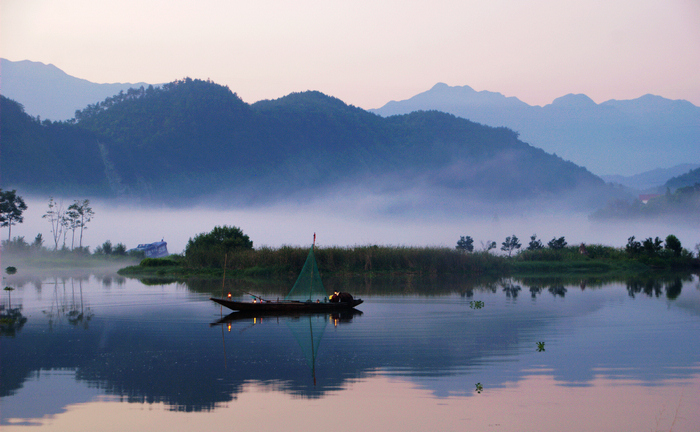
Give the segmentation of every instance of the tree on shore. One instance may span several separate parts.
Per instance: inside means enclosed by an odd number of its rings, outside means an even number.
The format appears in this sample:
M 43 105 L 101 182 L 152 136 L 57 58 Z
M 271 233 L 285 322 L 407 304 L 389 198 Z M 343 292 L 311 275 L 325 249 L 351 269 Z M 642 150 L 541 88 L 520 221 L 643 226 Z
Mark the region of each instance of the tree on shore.
M 628 240 L 627 244 L 625 248 L 626 252 L 631 255 L 635 255 L 639 253 L 642 249 L 642 246 L 640 242 L 635 240 L 636 236 L 632 236 L 628 238 Z
M 72 212 L 76 227 L 76 228 L 80 228 L 80 234 L 79 247 L 82 248 L 83 231 L 87 228 L 87 223 L 91 221 L 93 216 L 94 216 L 94 212 L 90 206 L 90 201 L 87 199 L 81 200 L 83 201 L 76 200 L 68 207 L 68 211 Z
M 0 188 L 0 226 L 9 228 L 8 237 L 8 243 L 11 238 L 11 230 L 12 226 L 23 222 L 23 218 L 22 213 L 28 208 L 22 197 L 21 197 L 16 194 L 16 190 L 6 191 L 2 191 Z
M 642 242 L 642 247 L 645 252 L 650 255 L 654 255 L 658 252 L 663 249 L 663 242 L 658 236 L 653 239 L 650 237 L 646 239 Z
M 534 234 L 530 237 L 530 241 L 528 245 L 527 250 L 537 250 L 545 248 L 541 240 L 536 238 L 538 237 Z
M 227 253 L 238 250 L 253 250 L 253 242 L 236 226 L 223 226 L 216 226 L 211 232 L 198 234 L 194 238 L 190 238 L 185 249 L 185 257 L 191 263 L 199 266 L 210 267 L 222 267 L 223 258 Z
M 51 231 L 53 240 L 55 245 L 54 250 L 58 250 L 58 243 L 63 233 L 64 226 L 65 212 L 63 208 L 62 202 L 56 202 L 53 197 L 50 197 L 47 212 L 41 218 L 48 219 L 51 225 Z
M 75 249 L 74 248 L 75 232 L 79 226 L 80 216 L 73 208 L 72 210 L 70 205 L 68 209 L 65 213 L 64 222 L 65 233 L 64 231 L 64 247 L 65 245 L 65 238 L 69 229 L 72 235 L 71 244 L 71 250 Z
M 502 244 L 501 250 L 505 252 L 508 252 L 508 256 L 510 257 L 512 252 L 513 251 L 520 248 L 522 246 L 518 238 L 514 235 L 510 236 L 508 236 Z
M 111 255 L 113 252 L 113 246 L 110 240 L 106 240 L 103 244 L 97 247 L 94 252 L 95 255 Z
M 44 241 L 43 237 L 41 233 L 39 233 L 35 238 L 32 244 L 31 243 L 31 247 L 37 250 L 38 250 L 42 249 Z
M 127 251 L 126 247 L 123 243 L 119 243 L 113 248 L 112 253 L 114 255 L 121 256 L 125 256 Z
M 461 239 L 457 241 L 456 249 L 465 252 L 473 252 L 474 248 L 473 243 L 473 238 L 469 236 L 462 236 L 459 238 Z
M 665 242 L 664 248 L 673 252 L 674 256 L 680 257 L 683 249 L 680 241 L 675 235 L 671 234 L 666 237 Z
M 481 241 L 482 249 L 484 252 L 488 252 L 491 250 L 497 248 L 496 243 L 497 242 L 488 240 L 485 242 Z
M 558 250 L 562 249 L 567 246 L 567 243 L 564 236 L 563 236 L 559 238 L 554 238 L 548 242 L 548 247 L 551 249 Z
M 125 256 L 127 251 L 126 247 L 123 243 L 119 243 L 115 245 L 112 244 L 111 240 L 106 240 L 103 244 L 97 247 L 94 252 L 94 255 L 117 256 Z

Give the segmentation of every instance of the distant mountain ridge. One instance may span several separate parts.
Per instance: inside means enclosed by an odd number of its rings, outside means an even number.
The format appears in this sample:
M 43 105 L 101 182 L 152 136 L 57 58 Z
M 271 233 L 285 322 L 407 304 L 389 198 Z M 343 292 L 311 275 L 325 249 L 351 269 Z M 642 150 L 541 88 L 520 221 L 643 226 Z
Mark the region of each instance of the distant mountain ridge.
M 647 191 L 659 188 L 665 189 L 665 185 L 670 179 L 681 176 L 692 170 L 699 168 L 700 164 L 682 164 L 677 166 L 665 169 L 657 169 L 632 176 L 600 176 L 607 182 L 620 184 L 641 191 Z
M 427 91 L 403 101 L 393 101 L 378 109 L 369 110 L 385 117 L 421 110 L 438 110 L 490 126 L 504 126 L 519 132 L 523 141 L 586 167 L 596 174 L 629 176 L 659 168 L 667 168 L 686 163 L 700 163 L 700 108 L 684 100 L 671 100 L 649 94 L 633 100 L 611 100 L 598 104 L 585 95 L 569 94 L 556 99 L 550 104 L 543 107 L 529 105 L 514 97 L 506 97 L 499 93 L 475 90 L 468 86 L 454 87 L 439 83 Z
M 692 186 L 697 186 L 700 182 L 700 167 L 699 167 L 680 175 L 672 178 L 668 180 L 665 184 L 666 187 L 671 190 L 675 190 L 681 188 Z
M 131 88 L 148 87 L 147 83 L 127 83 L 99 84 L 71 76 L 52 64 L 47 64 L 25 60 L 16 62 L 0 58 L 0 94 L 21 103 L 24 107 L 26 113 L 32 116 L 55 121 L 67 120 L 73 118 L 75 111 L 85 108 L 89 104 L 101 101 L 108 97 Z
M 383 118 L 318 92 L 294 93 L 276 100 L 247 104 L 228 88 L 211 82 L 187 78 L 158 87 L 133 89 L 87 106 L 70 122 L 40 122 L 23 113 L 20 105 L 2 96 L 2 120 L 3 156 L 0 160 L 3 186 L 56 195 L 70 191 L 191 206 L 192 200 L 218 196 L 217 202 L 242 203 L 282 200 L 290 197 L 370 191 L 390 197 L 403 196 L 399 211 L 417 207 L 434 211 L 480 212 L 479 203 L 486 203 L 484 211 L 492 211 L 496 202 L 510 210 L 517 201 L 545 200 L 560 208 L 567 205 L 583 210 L 603 205 L 616 191 L 584 168 L 521 142 L 511 129 L 488 127 L 435 110 Z
M 379 109 L 370 111 L 384 116 L 407 113 L 419 110 L 438 110 L 494 127 L 505 126 L 518 132 L 523 141 L 585 167 L 599 175 L 630 177 L 660 168 L 665 169 L 688 163 L 700 163 L 700 109 L 686 101 L 674 101 L 649 94 L 633 100 L 620 101 L 612 100 L 597 104 L 585 95 L 566 95 L 543 107 L 529 105 L 515 97 L 507 97 L 497 92 L 477 91 L 468 86 L 454 87 L 439 83 L 429 90 L 404 101 L 392 101 Z M 50 120 L 65 120 L 73 118 L 75 111 L 131 88 L 148 87 L 147 83 L 97 84 L 71 76 L 52 65 L 29 61 L 15 62 L 0 58 L 0 94 L 21 103 L 28 114 Z

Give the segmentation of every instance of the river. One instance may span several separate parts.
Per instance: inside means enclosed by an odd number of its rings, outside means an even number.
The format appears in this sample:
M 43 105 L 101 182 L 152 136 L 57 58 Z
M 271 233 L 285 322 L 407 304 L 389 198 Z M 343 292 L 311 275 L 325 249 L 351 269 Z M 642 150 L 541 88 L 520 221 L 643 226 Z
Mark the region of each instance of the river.
M 700 283 L 696 275 L 655 276 L 608 282 L 509 279 L 480 284 L 396 281 L 392 289 L 359 287 L 355 293 L 365 299 L 356 314 L 235 318 L 209 300 L 211 293 L 220 292 L 222 284 L 146 283 L 109 273 L 52 276 L 48 274 L 8 276 L 3 283 L 15 289 L 2 291 L 3 322 L 0 343 L 0 427 L 4 431 L 242 430 L 501 431 L 700 431 Z

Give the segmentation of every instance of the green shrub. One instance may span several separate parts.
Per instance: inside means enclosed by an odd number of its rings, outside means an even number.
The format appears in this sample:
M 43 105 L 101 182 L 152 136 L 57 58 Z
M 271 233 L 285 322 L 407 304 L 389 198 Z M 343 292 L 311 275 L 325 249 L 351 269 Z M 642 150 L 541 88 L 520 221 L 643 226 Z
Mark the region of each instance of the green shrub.
M 253 247 L 253 242 L 236 226 L 216 226 L 211 232 L 198 234 L 194 238 L 190 238 L 186 246 L 185 253 L 185 257 L 188 265 L 192 267 L 200 267 L 223 268 L 225 263 L 228 268 L 228 262 L 227 255 L 232 254 L 236 254 L 241 251 L 251 251 Z
M 141 261 L 139 265 L 143 267 L 158 267 L 173 266 L 177 266 L 180 264 L 176 261 L 171 259 L 165 258 L 146 258 Z

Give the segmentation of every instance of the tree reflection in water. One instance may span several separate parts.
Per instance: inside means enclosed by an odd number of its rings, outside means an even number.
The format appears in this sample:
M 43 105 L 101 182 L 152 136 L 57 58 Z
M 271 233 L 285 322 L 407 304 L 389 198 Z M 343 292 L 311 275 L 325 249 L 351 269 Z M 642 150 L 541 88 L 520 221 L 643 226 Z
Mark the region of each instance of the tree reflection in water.
M 520 286 L 510 282 L 502 284 L 504 293 L 505 291 L 506 297 L 510 298 L 512 297 L 513 299 L 517 298 L 518 294 L 522 289 Z
M 567 291 L 567 289 L 562 285 L 559 285 L 555 286 L 550 286 L 548 289 L 549 292 L 556 297 L 558 296 L 564 298 Z
M 626 285 L 629 296 L 633 298 L 638 294 L 644 294 L 650 297 L 660 297 L 665 291 L 667 299 L 672 300 L 677 298 L 681 293 L 684 281 L 689 283 L 693 280 L 691 275 L 684 277 L 676 275 L 672 277 L 660 277 L 655 275 L 646 277 L 634 277 L 627 280 Z
M 48 319 L 49 328 L 53 328 L 64 317 L 69 324 L 75 326 L 82 325 L 83 328 L 88 329 L 90 320 L 95 316 L 90 307 L 85 305 L 83 293 L 83 282 L 87 278 L 70 278 L 70 284 L 71 288 L 69 294 L 67 286 L 67 278 L 62 278 L 59 283 L 59 278 L 54 278 L 54 282 L 45 284 L 46 285 L 53 285 L 54 289 L 51 305 L 49 309 L 42 311 Z M 76 280 L 78 286 L 76 291 Z

